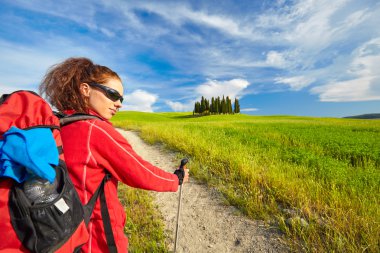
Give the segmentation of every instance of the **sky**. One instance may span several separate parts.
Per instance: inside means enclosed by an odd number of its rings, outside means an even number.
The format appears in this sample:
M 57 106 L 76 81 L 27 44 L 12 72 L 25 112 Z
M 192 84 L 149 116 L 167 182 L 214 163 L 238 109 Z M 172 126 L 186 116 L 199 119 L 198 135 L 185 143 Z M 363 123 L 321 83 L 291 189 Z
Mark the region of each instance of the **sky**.
M 117 72 L 123 81 L 124 99 L 122 110 L 152 112 L 193 111 L 195 101 L 200 101 L 201 95 L 206 98 L 228 96 L 233 99 L 238 97 L 242 113 L 254 115 L 291 115 L 325 117 L 340 117 L 370 113 L 380 113 L 380 0 L 251 0 L 229 1 L 225 0 L 193 1 L 146 1 L 100 0 L 96 1 L 0 0 L 0 94 L 22 89 L 37 91 L 39 83 L 50 67 L 70 57 L 86 57 Z

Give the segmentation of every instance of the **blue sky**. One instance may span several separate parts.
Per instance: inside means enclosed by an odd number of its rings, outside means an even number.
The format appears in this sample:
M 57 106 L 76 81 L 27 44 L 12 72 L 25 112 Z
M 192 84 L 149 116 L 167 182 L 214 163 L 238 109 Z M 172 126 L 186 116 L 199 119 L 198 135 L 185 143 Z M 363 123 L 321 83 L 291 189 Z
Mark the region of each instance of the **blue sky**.
M 376 0 L 312 0 L 288 1 L 284 0 L 270 1 L 132 1 L 112 0 L 86 1 L 0 0 L 0 93 L 7 93 L 17 89 L 37 89 L 39 83 L 49 67 L 69 57 L 85 56 L 92 59 L 95 63 L 107 66 L 119 73 L 123 81 L 125 101 L 122 110 L 153 111 L 192 111 L 194 104 L 202 95 L 209 98 L 224 95 L 239 98 L 242 112 L 255 115 L 298 115 L 335 117 L 380 112 L 380 2 Z

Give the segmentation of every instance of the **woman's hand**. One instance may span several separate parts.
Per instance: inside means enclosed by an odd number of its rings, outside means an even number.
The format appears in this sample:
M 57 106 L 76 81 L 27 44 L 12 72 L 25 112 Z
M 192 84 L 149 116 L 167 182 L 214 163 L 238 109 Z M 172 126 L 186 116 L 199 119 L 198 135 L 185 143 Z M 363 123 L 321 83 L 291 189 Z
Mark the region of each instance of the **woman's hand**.
M 183 183 L 190 181 L 189 180 L 189 169 L 184 169 L 185 174 L 183 179 Z
M 182 183 L 187 182 L 189 177 L 188 173 L 188 169 L 186 169 L 179 167 L 181 168 L 179 168 L 173 172 L 175 173 L 173 174 L 177 175 L 179 181 L 179 185 L 182 185 Z
M 189 178 L 189 171 L 190 170 L 186 169 L 186 164 L 188 163 L 188 159 L 186 158 L 181 160 L 181 164 L 179 168 L 176 170 L 175 170 L 174 174 L 176 174 L 179 180 L 179 185 L 182 185 L 182 183 L 187 182 L 188 182 Z

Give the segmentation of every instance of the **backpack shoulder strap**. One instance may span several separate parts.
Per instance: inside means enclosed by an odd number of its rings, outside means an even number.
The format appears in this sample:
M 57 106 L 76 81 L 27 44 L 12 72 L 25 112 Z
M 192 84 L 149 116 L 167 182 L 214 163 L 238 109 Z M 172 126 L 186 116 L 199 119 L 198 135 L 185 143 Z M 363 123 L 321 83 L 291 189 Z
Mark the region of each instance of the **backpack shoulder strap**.
M 105 234 L 108 247 L 110 253 L 117 253 L 117 249 L 113 233 L 111 224 L 110 217 L 106 200 L 106 198 L 104 190 L 104 184 L 103 187 L 103 191 L 100 192 L 100 196 L 101 212 Z M 106 177 L 107 179 L 108 175 L 110 179 L 111 174 L 107 174 Z
M 104 190 L 105 183 L 109 180 L 111 176 L 110 174 L 106 174 L 106 175 L 103 179 L 99 185 L 97 189 L 86 205 L 84 205 L 85 215 L 85 221 L 86 225 L 88 225 L 94 209 L 95 207 L 96 202 L 99 197 Z
M 102 120 L 100 117 L 93 115 L 86 114 L 82 113 L 77 113 L 70 115 L 65 115 L 61 113 L 55 112 L 55 114 L 59 119 L 61 127 L 77 121 L 93 119 L 97 119 Z
M 10 94 L 3 94 L 0 98 L 0 106 L 3 102 L 4 104 L 4 102 Z
M 104 189 L 105 183 L 111 178 L 111 174 L 106 173 L 106 175 L 91 198 L 88 202 L 84 207 L 84 218 L 86 225 L 88 225 L 94 209 L 97 200 L 100 196 L 100 202 L 101 212 L 103 223 L 106 239 L 108 247 L 110 253 L 117 253 L 117 249 L 114 237 L 110 220 L 110 218 L 106 201 Z

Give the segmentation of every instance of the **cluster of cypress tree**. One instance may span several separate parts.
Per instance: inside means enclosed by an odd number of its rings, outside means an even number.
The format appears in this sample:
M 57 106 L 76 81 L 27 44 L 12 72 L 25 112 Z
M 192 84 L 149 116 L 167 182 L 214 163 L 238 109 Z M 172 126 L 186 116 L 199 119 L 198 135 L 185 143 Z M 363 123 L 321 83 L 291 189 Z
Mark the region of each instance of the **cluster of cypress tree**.
M 234 109 L 232 109 L 232 102 L 228 95 L 225 99 L 224 94 L 221 100 L 219 96 L 217 98 L 211 97 L 211 101 L 206 99 L 202 96 L 201 101 L 199 102 L 195 102 L 195 104 L 193 114 L 201 114 L 205 115 L 212 114 L 229 114 L 240 113 L 240 106 L 239 101 L 236 97 L 234 103 Z

